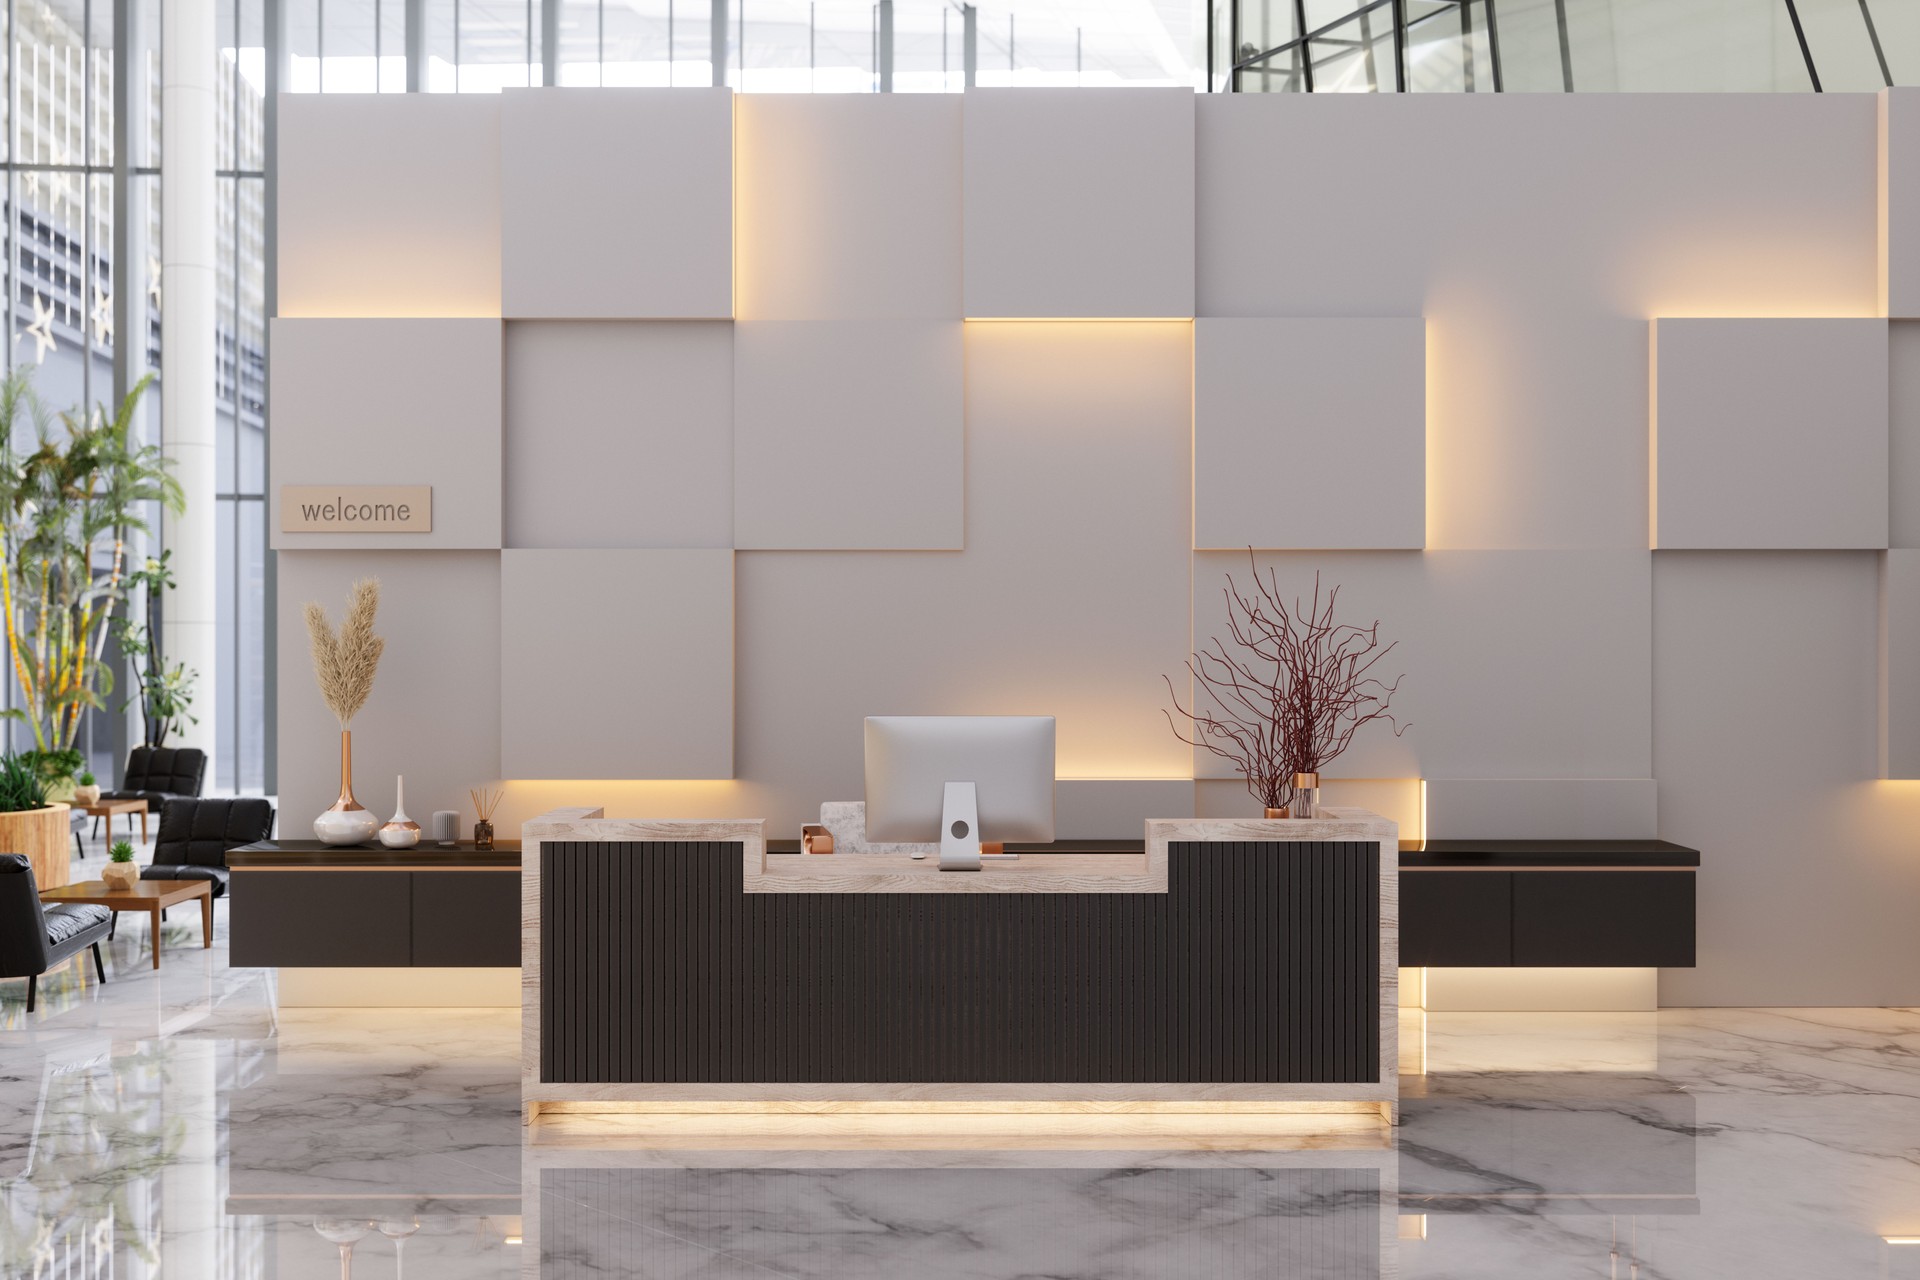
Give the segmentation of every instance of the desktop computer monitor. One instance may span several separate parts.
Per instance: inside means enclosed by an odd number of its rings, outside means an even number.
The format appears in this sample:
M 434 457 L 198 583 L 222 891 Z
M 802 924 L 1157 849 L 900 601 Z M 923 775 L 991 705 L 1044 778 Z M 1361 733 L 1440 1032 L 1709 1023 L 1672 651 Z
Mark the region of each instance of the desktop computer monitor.
M 981 865 L 980 840 L 1050 842 L 1054 834 L 1055 720 L 1045 716 L 876 716 L 865 720 L 866 837 L 875 843 L 940 842 L 942 870 L 979 870 Z

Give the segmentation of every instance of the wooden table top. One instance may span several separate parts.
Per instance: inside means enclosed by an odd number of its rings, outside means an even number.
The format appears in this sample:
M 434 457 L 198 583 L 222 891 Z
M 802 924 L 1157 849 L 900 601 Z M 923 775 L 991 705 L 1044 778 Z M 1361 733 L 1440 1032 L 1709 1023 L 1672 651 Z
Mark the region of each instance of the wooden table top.
M 130 889 L 123 891 L 110 888 L 103 880 L 92 880 L 40 891 L 40 899 L 44 902 L 107 906 L 116 909 L 150 909 L 156 905 L 163 907 L 197 897 L 210 896 L 211 883 L 204 880 L 171 880 L 139 881 Z
M 137 799 L 128 799 L 102 800 L 94 804 L 86 805 L 74 804 L 75 808 L 94 816 L 103 816 L 110 813 L 121 813 L 138 811 L 147 808 L 147 800 Z

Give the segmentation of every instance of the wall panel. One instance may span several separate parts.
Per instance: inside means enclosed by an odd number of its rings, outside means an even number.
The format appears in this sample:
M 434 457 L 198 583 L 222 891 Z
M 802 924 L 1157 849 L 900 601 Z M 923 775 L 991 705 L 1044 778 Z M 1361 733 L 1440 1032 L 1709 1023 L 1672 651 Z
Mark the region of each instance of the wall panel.
M 1920 550 L 1890 550 L 1881 558 L 1879 592 L 1880 622 L 1879 649 L 1880 696 L 1879 707 L 1880 751 L 1880 777 L 1888 779 L 1920 779 Z
M 1662 971 L 1661 1002 L 1667 1005 L 1899 1005 L 1913 1002 L 1920 973 L 1920 932 L 1912 927 L 1912 904 L 1920 898 L 1920 861 L 1913 857 L 1912 832 L 1920 821 L 1920 789 L 1909 783 L 1875 782 L 1877 556 L 1866 553 L 1660 553 L 1655 564 L 1655 774 L 1660 784 L 1661 837 L 1700 848 L 1698 969 Z
M 1897 87 L 1883 90 L 1879 96 L 1879 233 L 1881 313 L 1890 317 L 1920 319 L 1920 87 Z
M 502 536 L 502 324 L 495 319 L 279 319 L 271 323 L 274 360 L 271 400 L 273 435 L 268 503 L 272 546 L 279 548 L 499 548 Z M 431 531 L 422 533 L 281 533 L 280 491 L 286 485 L 350 484 L 431 485 L 433 505 Z
M 969 91 L 964 97 L 964 304 L 967 317 L 1042 317 L 1170 318 L 1194 316 L 1194 93 L 1180 89 L 1083 89 L 1073 92 L 1004 88 Z
M 738 313 L 742 320 L 918 318 L 958 319 L 961 315 L 961 97 L 957 95 L 753 94 L 738 97 L 737 239 Z
M 962 323 L 956 320 L 740 322 L 734 343 L 734 546 L 755 549 L 959 550 L 964 541 L 965 432 Z
M 1662 319 L 1653 324 L 1653 545 L 1663 549 L 1812 549 L 1885 547 L 1888 535 L 1888 325 L 1876 319 Z
M 284 95 L 278 103 L 277 292 L 279 316 L 421 316 L 480 317 L 500 315 L 500 98 L 486 95 Z
M 504 775 L 515 778 L 573 778 L 723 779 L 733 777 L 733 553 L 728 550 L 509 550 L 501 563 L 501 759 Z
M 1657 784 L 1649 778 L 1487 779 L 1430 778 L 1426 782 L 1426 836 L 1439 839 L 1658 839 Z
M 733 325 L 709 321 L 514 321 L 506 326 L 505 545 L 524 548 L 725 547 L 732 543 L 733 461 Z
M 506 90 L 501 96 L 501 153 L 505 174 L 501 219 L 503 315 L 519 318 L 724 318 L 733 315 L 733 113 L 731 92 L 723 89 L 565 88 Z
M 1195 547 L 1200 548 L 1421 548 L 1425 538 L 1425 331 L 1420 318 L 1200 319 L 1195 323 Z M 1367 501 L 1355 502 L 1352 484 L 1365 484 Z

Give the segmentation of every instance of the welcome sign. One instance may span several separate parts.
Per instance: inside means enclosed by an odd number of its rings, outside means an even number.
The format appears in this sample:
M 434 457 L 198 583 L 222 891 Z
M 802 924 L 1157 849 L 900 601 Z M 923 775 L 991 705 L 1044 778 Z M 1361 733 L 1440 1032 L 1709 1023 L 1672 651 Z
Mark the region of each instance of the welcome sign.
M 431 486 L 379 485 L 282 485 L 280 508 L 282 533 L 431 533 Z

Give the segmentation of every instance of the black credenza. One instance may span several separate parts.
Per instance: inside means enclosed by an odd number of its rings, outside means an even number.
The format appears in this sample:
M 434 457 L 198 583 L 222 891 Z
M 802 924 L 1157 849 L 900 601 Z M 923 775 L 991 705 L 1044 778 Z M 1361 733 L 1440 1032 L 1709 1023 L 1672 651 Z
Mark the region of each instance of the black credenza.
M 1497 841 L 1435 840 L 1402 843 L 1400 963 L 1410 967 L 1692 967 L 1695 963 L 1695 883 L 1699 851 L 1663 841 Z
M 236 967 L 390 968 L 395 967 L 518 967 L 520 963 L 520 879 L 518 844 L 481 853 L 469 846 L 447 850 L 432 846 L 399 852 L 370 847 L 328 847 L 304 840 L 253 844 L 229 852 L 231 914 L 230 961 Z

